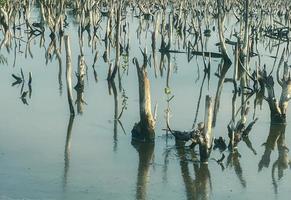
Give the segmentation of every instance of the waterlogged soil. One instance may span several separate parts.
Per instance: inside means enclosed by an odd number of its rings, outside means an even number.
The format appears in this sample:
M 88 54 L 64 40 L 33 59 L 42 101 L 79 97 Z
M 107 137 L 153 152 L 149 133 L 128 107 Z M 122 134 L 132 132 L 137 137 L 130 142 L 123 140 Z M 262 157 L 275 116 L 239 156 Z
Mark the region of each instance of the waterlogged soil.
M 213 199 L 217 200 L 234 199 L 240 200 L 253 199 L 288 199 L 291 188 L 291 175 L 289 166 L 282 163 L 282 150 L 279 145 L 283 143 L 288 148 L 291 140 L 290 109 L 288 110 L 286 127 L 270 127 L 270 116 L 268 104 L 264 101 L 261 108 L 257 106 L 255 115 L 258 119 L 249 136 L 253 151 L 243 142 L 239 143 L 237 152 L 232 154 L 226 149 L 222 167 L 214 159 L 220 159 L 222 153 L 218 150 L 214 150 L 207 166 L 199 163 L 198 149 L 192 151 L 175 142 L 174 138 L 164 130 L 166 126 L 167 99 L 174 96 L 169 103 L 171 128 L 177 130 L 191 130 L 198 102 L 200 88 L 202 84 L 204 63 L 201 56 L 193 58 L 188 62 L 186 53 L 172 54 L 164 63 L 162 76 L 159 70 L 155 73 L 151 48 L 151 34 L 153 22 L 143 21 L 140 39 L 137 38 L 137 30 L 140 23 L 139 19 L 128 14 L 129 34 L 130 41 L 129 54 L 121 56 L 120 81 L 115 80 L 116 92 L 108 90 L 107 74 L 109 65 L 101 58 L 105 48 L 102 39 L 105 33 L 106 17 L 102 18 L 101 28 L 98 33 L 101 37 L 94 51 L 88 44 L 88 34 L 84 32 L 84 56 L 87 67 L 83 97 L 84 102 L 80 113 L 71 119 L 67 98 L 65 71 L 65 54 L 64 43 L 61 50 L 62 70 L 60 74 L 58 61 L 55 55 L 46 63 L 46 50 L 50 41 L 48 28 L 45 34 L 45 48 L 39 45 L 39 37 L 33 38 L 30 45 L 31 55 L 26 49 L 26 42 L 15 39 L 9 52 L 3 47 L 0 52 L 8 61 L 0 66 L 1 91 L 0 110 L 0 199 L 41 199 L 45 200 L 64 199 L 117 199 L 121 200 L 136 199 Z M 146 48 L 151 56 L 147 70 L 151 86 L 152 107 L 157 104 L 156 144 L 138 145 L 131 142 L 131 129 L 139 120 L 138 80 L 135 67 L 131 60 L 136 56 L 142 63 L 142 55 L 139 49 Z M 216 138 L 223 136 L 228 143 L 227 126 L 231 119 L 233 88 L 232 83 L 225 83 L 222 92 L 220 106 L 213 132 Z M 214 75 L 220 62 L 220 58 L 212 58 L 210 79 L 205 81 L 198 113 L 198 122 L 204 119 L 204 103 L 205 95 L 215 96 L 218 82 L 218 78 Z M 78 33 L 78 26 L 70 16 L 64 33 L 69 35 L 71 43 L 73 71 L 77 71 L 78 56 L 80 52 Z M 271 69 L 277 49 L 265 48 L 266 43 L 263 38 L 259 44 L 261 62 Z M 206 51 L 220 52 L 215 44 L 219 41 L 217 30 L 211 30 L 211 36 L 206 39 Z M 228 16 L 226 20 L 226 36 L 236 26 L 232 17 Z M 31 95 L 27 94 L 24 103 L 21 95 L 28 90 L 28 72 L 32 72 Z M 21 68 L 25 78 L 22 90 L 22 83 L 12 86 L 15 79 L 10 75 L 14 74 L 21 77 Z M 250 111 L 247 117 L 248 122 L 252 121 L 254 113 L 254 97 L 249 102 Z M 181 42 L 175 32 L 172 48 L 178 50 Z M 95 68 L 98 80 L 95 79 L 92 66 L 96 50 L 98 58 Z M 26 41 L 24 25 L 17 33 Z M 115 120 L 115 114 L 124 110 L 119 121 Z M 114 62 L 115 52 L 112 48 L 109 60 Z M 38 21 L 38 14 L 31 14 L 32 21 Z M 157 50 L 156 55 L 159 63 L 161 55 Z M 73 85 L 77 84 L 77 78 L 73 75 Z M 78 94 L 73 89 L 74 101 Z M 232 77 L 232 67 L 227 76 Z M 284 156 L 289 157 L 287 149 Z M 150 28 L 146 32 L 147 22 Z M 237 109 L 241 106 L 238 100 Z M 160 46 L 160 38 L 156 43 Z M 234 50 L 229 46 L 229 52 Z M 211 27 L 216 25 L 214 20 Z M 269 42 L 276 44 L 275 40 Z

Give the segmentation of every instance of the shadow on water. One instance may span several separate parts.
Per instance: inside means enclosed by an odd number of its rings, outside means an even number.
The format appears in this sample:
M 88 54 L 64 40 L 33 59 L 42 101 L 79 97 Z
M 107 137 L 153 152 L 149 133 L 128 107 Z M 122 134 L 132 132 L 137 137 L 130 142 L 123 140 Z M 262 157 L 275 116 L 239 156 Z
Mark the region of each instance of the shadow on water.
M 278 153 L 278 157 L 276 161 L 273 162 L 271 175 L 272 177 L 272 182 L 274 189 L 275 194 L 278 194 L 278 181 L 279 181 L 283 178 L 284 174 L 284 170 L 286 170 L 289 166 L 291 167 L 290 161 L 288 153 L 289 153 L 289 150 L 286 144 L 285 140 L 285 136 L 286 124 L 271 124 L 270 126 L 269 133 L 268 137 L 266 141 L 263 145 L 265 146 L 265 150 L 260 161 L 258 165 L 258 170 L 261 171 L 264 167 L 267 168 L 269 167 L 271 160 L 271 155 L 277 146 Z M 276 174 L 276 169 L 277 171 L 277 177 Z
M 136 187 L 136 199 L 139 200 L 144 200 L 148 199 L 147 194 L 148 187 L 150 176 L 150 168 L 154 154 L 154 143 L 141 143 L 133 141 L 132 142 L 133 147 L 137 150 L 139 158 Z

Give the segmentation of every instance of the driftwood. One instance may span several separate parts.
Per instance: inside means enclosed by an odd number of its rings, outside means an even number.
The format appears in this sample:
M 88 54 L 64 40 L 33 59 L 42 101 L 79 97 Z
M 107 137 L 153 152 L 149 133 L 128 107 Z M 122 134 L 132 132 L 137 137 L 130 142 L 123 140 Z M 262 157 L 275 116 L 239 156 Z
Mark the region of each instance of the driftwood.
M 132 130 L 132 139 L 134 140 L 146 142 L 153 142 L 155 137 L 155 122 L 151 109 L 151 103 L 150 86 L 150 82 L 148 78 L 146 67 L 147 67 L 148 59 L 146 51 L 142 52 L 143 56 L 143 65 L 140 67 L 137 59 L 135 58 L 134 57 L 133 61 L 136 66 L 138 78 L 139 88 L 139 104 L 140 120 L 139 122 L 135 124 Z

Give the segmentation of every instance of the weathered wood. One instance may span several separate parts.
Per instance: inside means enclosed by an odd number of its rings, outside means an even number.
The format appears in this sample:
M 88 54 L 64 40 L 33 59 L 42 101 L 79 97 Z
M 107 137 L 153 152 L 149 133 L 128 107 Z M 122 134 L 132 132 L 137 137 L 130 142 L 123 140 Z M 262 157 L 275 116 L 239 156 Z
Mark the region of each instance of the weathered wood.
M 71 115 L 75 115 L 75 113 L 73 103 L 72 86 L 72 66 L 71 55 L 70 40 L 68 35 L 67 34 L 64 38 L 65 42 L 66 56 L 66 74 L 67 92 L 68 101 L 70 112 Z
M 78 114 L 82 114 L 84 110 L 84 104 L 86 104 L 85 100 L 84 99 L 84 79 L 86 72 L 85 60 L 83 55 L 79 55 L 78 58 L 78 73 L 76 74 L 78 81 L 76 87 L 75 85 L 75 89 L 77 92 L 77 98 L 75 103 L 77 104 L 77 110 Z
M 217 0 L 217 4 L 218 20 L 218 28 L 220 43 L 221 51 L 225 62 L 230 63 L 231 63 L 226 47 L 224 33 L 223 28 L 224 30 L 224 22 L 225 14 L 223 10 L 223 4 L 221 0 Z
M 270 111 L 271 124 L 272 123 L 286 123 L 286 114 L 288 106 L 288 103 L 290 99 L 291 95 L 291 84 L 290 71 L 288 66 L 286 62 L 284 64 L 284 72 L 282 78 L 280 78 L 280 67 L 282 63 L 281 60 L 277 69 L 277 81 L 281 87 L 281 92 L 280 101 L 277 100 L 275 95 L 274 88 L 275 83 L 274 82 L 272 75 L 267 75 L 267 74 L 265 69 L 259 72 L 259 80 L 264 84 L 267 91 L 268 95 L 266 99 L 269 105 Z
M 84 55 L 79 55 L 78 58 L 78 70 L 76 75 L 78 80 L 77 85 L 75 87 L 76 90 L 81 89 L 79 90 L 83 90 L 84 86 L 84 78 L 86 74 L 86 69 Z
M 211 152 L 213 140 L 212 126 L 213 112 L 213 104 L 212 100 L 210 96 L 206 96 L 205 103 L 205 111 L 204 124 L 204 128 L 199 146 L 200 157 L 200 161 L 203 163 L 207 163 Z
M 120 65 L 120 33 L 121 15 L 121 10 L 122 4 L 123 3 L 119 2 L 116 15 L 117 15 L 116 23 L 116 27 L 115 38 L 116 38 L 115 45 L 115 62 L 114 67 L 112 73 L 110 77 L 110 80 L 113 80 L 115 77 Z
M 221 96 L 222 92 L 226 77 L 226 75 L 231 65 L 232 64 L 226 61 L 226 63 L 223 58 L 222 60 L 223 66 L 219 75 L 219 78 L 216 92 L 214 104 L 213 119 L 212 126 L 214 127 L 216 123 L 216 120 L 219 109 Z
M 143 55 L 144 59 L 142 67 L 140 67 L 137 59 L 135 57 L 133 60 L 136 66 L 138 78 L 139 88 L 139 104 L 140 120 L 139 122 L 135 124 L 132 130 L 132 139 L 135 140 L 146 142 L 153 142 L 155 137 L 155 122 L 151 109 L 151 103 L 150 86 L 150 82 L 147 75 L 147 69 L 146 71 L 147 63 L 147 59 L 146 49 L 143 53 Z

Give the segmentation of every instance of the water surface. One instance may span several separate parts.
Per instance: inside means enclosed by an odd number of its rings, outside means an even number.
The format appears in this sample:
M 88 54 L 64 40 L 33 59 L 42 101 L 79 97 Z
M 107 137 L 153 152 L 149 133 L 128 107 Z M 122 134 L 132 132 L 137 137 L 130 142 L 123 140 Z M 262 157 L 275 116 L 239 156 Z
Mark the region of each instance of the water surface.
M 13 38 L 11 51 L 2 48 L 0 52 L 7 60 L 7 64 L 0 65 L 1 93 L 0 114 L 0 199 L 165 199 L 289 199 L 291 174 L 288 166 L 280 168 L 276 163 L 279 153 L 276 143 L 284 143 L 288 146 L 291 139 L 289 122 L 284 132 L 284 127 L 270 127 L 269 106 L 264 102 L 262 108 L 256 110 L 256 115 L 259 119 L 250 134 L 250 140 L 256 153 L 252 152 L 242 141 L 239 145 L 237 154 L 225 151 L 224 170 L 212 159 L 207 166 L 193 161 L 191 156 L 197 157 L 198 149 L 194 152 L 184 148 L 163 130 L 166 126 L 165 112 L 168 98 L 173 95 L 174 97 L 170 102 L 171 115 L 170 120 L 171 128 L 178 130 L 190 130 L 194 121 L 203 75 L 203 57 L 195 57 L 188 63 L 186 54 L 170 54 L 169 82 L 167 84 L 167 74 L 168 66 L 166 61 L 162 77 L 159 72 L 156 78 L 152 58 L 148 71 L 151 87 L 152 104 L 158 104 L 156 135 L 155 144 L 131 144 L 131 130 L 139 118 L 138 86 L 136 70 L 131 60 L 136 56 L 141 62 L 142 58 L 139 48 L 146 48 L 151 55 L 151 35 L 153 21 L 142 21 L 144 28 L 149 22 L 149 29 L 142 31 L 140 43 L 136 32 L 140 21 L 129 12 L 126 19 L 129 26 L 130 49 L 128 58 L 121 57 L 121 61 L 124 65 L 121 71 L 121 82 L 115 81 L 117 97 L 114 97 L 114 91 L 109 92 L 106 78 L 109 66 L 102 58 L 105 43 L 101 40 L 104 36 L 107 17 L 102 17 L 101 28 L 97 31 L 100 38 L 96 50 L 88 46 L 88 35 L 84 31 L 84 57 L 88 68 L 85 80 L 83 112 L 71 119 L 67 100 L 65 74 L 65 54 L 64 43 L 62 47 L 62 62 L 61 85 L 59 81 L 59 65 L 55 55 L 46 63 L 45 56 L 50 40 L 49 36 L 50 32 L 46 25 L 44 48 L 39 46 L 40 36 L 31 40 L 31 56 L 26 51 L 26 42 Z M 227 124 L 231 121 L 232 84 L 225 82 L 221 97 L 221 102 L 214 131 L 215 137 L 222 136 L 227 139 Z M 208 94 L 214 97 L 216 93 L 218 78 L 214 75 L 221 59 L 211 59 L 211 80 L 205 82 L 198 114 L 198 121 L 203 121 L 204 113 L 204 97 Z M 78 32 L 78 25 L 75 18 L 69 15 L 68 20 L 68 27 L 63 30 L 70 36 L 72 52 L 73 71 L 77 71 L 77 63 L 80 52 Z M 27 97 L 27 106 L 21 100 L 21 85 L 10 86 L 14 81 L 12 74 L 19 74 L 22 68 L 26 80 L 23 91 L 28 91 L 28 74 L 32 71 L 32 89 L 31 98 Z M 276 55 L 276 49 L 266 50 L 263 38 L 259 44 L 262 62 L 267 64 L 275 62 L 269 55 Z M 217 31 L 213 31 L 207 41 L 207 51 L 219 52 L 217 46 L 218 38 Z M 115 111 L 121 113 L 124 97 L 127 96 L 126 107 L 120 120 L 122 127 L 115 119 Z M 24 24 L 16 33 L 16 37 L 27 41 L 26 28 Z M 236 26 L 232 17 L 228 16 L 226 20 L 227 27 L 226 36 Z M 34 22 L 39 20 L 38 7 L 33 7 L 29 21 Z M 95 51 L 99 52 L 98 60 L 95 66 L 98 78 L 96 83 L 92 67 Z M 253 97 L 250 101 L 251 108 L 247 118 L 250 123 L 253 117 Z M 222 155 L 216 150 L 211 153 L 211 158 L 218 158 Z M 178 39 L 174 39 L 173 49 L 179 49 Z M 259 171 L 259 164 L 263 157 L 267 159 L 262 161 L 265 165 Z M 113 48 L 109 59 L 114 62 L 115 55 Z M 165 94 L 165 88 L 170 88 L 172 95 Z M 161 54 L 157 51 L 157 60 L 161 60 Z M 73 86 L 78 82 L 73 75 Z M 230 69 L 227 76 L 232 77 L 232 69 Z M 214 18 L 209 24 L 216 26 Z M 287 122 L 291 114 L 289 109 Z M 269 165 L 267 160 L 269 153 L 270 157 Z M 74 100 L 77 95 L 74 89 Z M 160 45 L 160 37 L 156 45 Z M 250 61 L 253 65 L 257 61 Z

